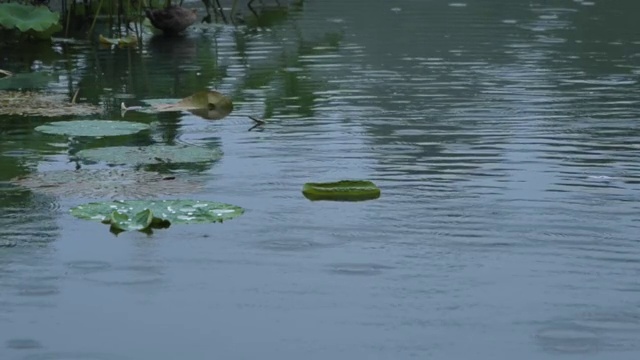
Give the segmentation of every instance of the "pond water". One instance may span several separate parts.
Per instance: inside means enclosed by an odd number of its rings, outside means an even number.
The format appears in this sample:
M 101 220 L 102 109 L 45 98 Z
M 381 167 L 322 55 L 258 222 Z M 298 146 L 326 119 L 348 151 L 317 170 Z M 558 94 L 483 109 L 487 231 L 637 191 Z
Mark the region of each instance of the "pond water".
M 181 98 L 204 89 L 215 89 L 234 98 L 234 111 L 222 121 L 207 120 L 189 113 L 125 114 L 123 118 L 153 124 L 151 132 L 111 139 L 69 140 L 37 133 L 34 128 L 51 118 L 0 116 L 0 358 L 24 360 L 99 359 L 543 359 L 560 357 L 587 359 L 636 359 L 640 357 L 640 26 L 638 1 L 448 1 L 432 0 L 356 1 L 322 0 L 281 11 L 270 7 L 257 25 L 198 27 L 181 39 L 146 38 L 139 49 L 110 49 L 83 42 L 24 46 L 0 50 L 0 67 L 18 73 L 33 72 L 30 86 L 70 97 L 80 87 L 78 101 L 102 105 L 102 119 L 121 119 L 119 104 L 140 105 L 144 99 Z M 221 148 L 224 157 L 210 166 L 170 168 L 193 181 L 178 194 L 141 188 L 136 191 L 151 196 L 219 201 L 245 207 L 245 214 L 222 224 L 176 226 L 147 235 L 133 231 L 114 236 L 105 225 L 73 218 L 68 209 L 80 203 L 109 199 L 109 181 L 88 190 L 81 179 L 61 196 L 15 186 L 11 178 L 55 170 L 106 169 L 105 164 L 75 164 L 70 156 L 80 149 L 112 145 L 145 145 L 152 142 Z M 304 182 L 352 179 L 372 179 L 382 190 L 380 199 L 363 202 L 311 202 L 300 194 Z M 247 131 L 253 124 L 248 115 L 266 119 L 266 126 Z

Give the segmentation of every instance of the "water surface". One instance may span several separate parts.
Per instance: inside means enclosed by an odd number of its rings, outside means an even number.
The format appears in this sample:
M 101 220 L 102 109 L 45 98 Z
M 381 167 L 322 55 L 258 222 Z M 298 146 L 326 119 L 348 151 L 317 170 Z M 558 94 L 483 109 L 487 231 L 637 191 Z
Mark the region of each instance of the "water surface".
M 104 49 L 88 44 L 56 44 L 46 52 L 24 49 L 4 55 L 0 67 L 15 71 L 26 68 L 53 76 L 45 84 L 50 91 L 68 94 L 80 86 L 83 101 L 104 105 L 106 118 L 119 117 L 119 102 L 135 105 L 144 99 L 184 97 L 203 88 L 216 89 L 234 97 L 235 111 L 223 121 L 208 121 L 190 114 L 126 115 L 157 124 L 151 136 L 98 141 L 98 145 L 146 144 L 151 141 L 221 147 L 225 157 L 209 167 L 188 169 L 203 182 L 188 197 L 232 203 L 248 209 L 243 216 L 223 224 L 172 227 L 152 234 L 124 233 L 115 238 L 104 226 L 74 219 L 67 209 L 94 197 L 56 197 L 2 183 L 0 191 L 0 320 L 0 358 L 5 359 L 431 359 L 545 359 L 549 358 L 634 359 L 640 357 L 640 218 L 639 114 L 640 28 L 636 1 L 479 1 L 475 2 L 404 0 L 372 2 L 324 0 L 265 17 L 260 25 L 200 27 L 181 40 L 150 39 L 138 50 Z M 0 117 L 0 181 L 35 172 L 76 168 L 69 153 L 96 144 L 52 141 L 32 129 L 47 120 Z M 369 178 L 382 188 L 381 199 L 358 203 L 310 202 L 300 195 L 303 182 Z M 246 130 L 253 125 L 248 114 L 269 120 L 264 129 Z

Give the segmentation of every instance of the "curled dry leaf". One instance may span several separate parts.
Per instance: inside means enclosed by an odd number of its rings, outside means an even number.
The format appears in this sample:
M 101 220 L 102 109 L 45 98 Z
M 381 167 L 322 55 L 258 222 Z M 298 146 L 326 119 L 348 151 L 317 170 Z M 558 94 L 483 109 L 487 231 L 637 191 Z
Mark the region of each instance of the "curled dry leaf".
M 137 46 L 138 39 L 135 35 L 131 34 L 121 38 L 109 38 L 102 36 L 104 35 L 99 35 L 99 42 L 102 44 L 111 46 L 112 45 L 117 45 L 121 47 Z
M 152 106 L 148 107 L 139 107 L 141 106 L 126 107 L 124 103 L 121 104 L 121 110 L 124 112 L 133 110 L 153 113 L 162 112 L 166 112 L 187 111 L 204 118 L 212 120 L 216 120 L 221 119 L 229 115 L 233 109 L 233 104 L 230 98 L 216 91 L 203 91 L 192 95 L 176 102 L 171 100 L 149 100 L 144 101 Z

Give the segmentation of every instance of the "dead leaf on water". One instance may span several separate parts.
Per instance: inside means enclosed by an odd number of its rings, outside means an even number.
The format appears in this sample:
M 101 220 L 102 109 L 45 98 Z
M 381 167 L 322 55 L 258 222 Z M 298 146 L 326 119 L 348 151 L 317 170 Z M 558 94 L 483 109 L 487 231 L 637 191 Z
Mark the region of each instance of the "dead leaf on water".
M 214 120 L 222 119 L 231 113 L 233 106 L 232 100 L 228 97 L 216 91 L 202 91 L 173 103 L 166 101 L 162 103 L 158 103 L 152 100 L 146 102 L 150 104 L 150 107 L 127 107 L 122 103 L 122 111 L 137 110 L 147 112 L 166 112 L 187 111 L 204 118 Z
M 101 44 L 108 45 L 117 45 L 121 47 L 134 46 L 138 45 L 137 44 L 138 38 L 134 35 L 130 35 L 120 38 L 109 38 L 102 36 L 104 35 L 99 35 L 99 41 Z

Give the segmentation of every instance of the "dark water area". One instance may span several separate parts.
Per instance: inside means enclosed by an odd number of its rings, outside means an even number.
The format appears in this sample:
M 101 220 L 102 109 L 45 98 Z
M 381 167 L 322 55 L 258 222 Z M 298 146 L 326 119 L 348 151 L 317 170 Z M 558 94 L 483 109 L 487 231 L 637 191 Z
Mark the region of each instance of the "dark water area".
M 83 41 L 0 49 L 0 68 L 29 75 L 30 87 L 70 97 L 80 87 L 79 101 L 102 105 L 104 113 L 94 118 L 134 120 L 153 124 L 152 131 L 140 135 L 79 141 L 59 140 L 33 130 L 51 118 L 0 116 L 0 360 L 109 359 L 563 359 L 640 359 L 640 41 L 639 2 L 632 0 L 604 1 L 443 1 L 435 0 L 351 1 L 323 0 L 279 10 L 271 7 L 260 21 L 239 25 L 196 26 L 185 38 L 147 38 L 138 49 L 105 48 Z M 109 189 L 85 190 L 80 182 L 67 195 L 59 196 L 14 185 L 10 179 L 48 171 L 75 170 L 71 155 L 82 148 L 115 145 L 145 145 L 152 142 L 221 148 L 225 156 L 209 166 L 164 169 L 186 175 L 197 184 L 182 194 L 158 193 L 158 197 L 212 200 L 243 206 L 246 214 L 222 224 L 176 226 L 147 235 L 132 231 L 115 236 L 102 224 L 77 219 L 68 214 L 72 205 L 108 199 Z M 234 98 L 234 111 L 223 120 L 212 121 L 187 113 L 120 113 L 120 103 L 139 105 L 146 99 L 181 98 L 204 89 L 217 90 Z M 383 190 L 380 199 L 363 202 L 311 202 L 300 194 L 303 183 L 348 178 L 371 179 Z M 253 124 L 247 115 L 267 119 L 267 126 L 247 131 Z M 105 164 L 89 164 L 84 169 L 105 169 Z

